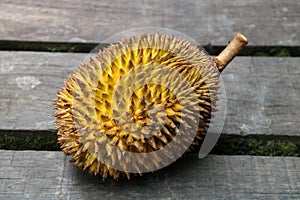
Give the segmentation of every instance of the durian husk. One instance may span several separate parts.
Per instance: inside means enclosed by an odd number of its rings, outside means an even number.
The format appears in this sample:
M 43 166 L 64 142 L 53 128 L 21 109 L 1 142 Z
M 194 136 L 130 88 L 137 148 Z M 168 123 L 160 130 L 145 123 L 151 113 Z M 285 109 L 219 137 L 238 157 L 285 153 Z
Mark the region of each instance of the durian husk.
M 104 179 L 111 175 L 116 180 L 121 176 L 125 176 L 130 180 L 129 164 L 140 176 L 145 170 L 152 171 L 168 160 L 175 161 L 178 157 L 178 152 L 189 150 L 198 145 L 205 136 L 217 98 L 220 71 L 224 69 L 227 63 L 222 63 L 222 58 L 214 58 L 210 57 L 196 46 L 187 41 L 172 36 L 156 33 L 158 34 L 145 34 L 124 39 L 117 44 L 113 44 L 99 52 L 87 62 L 81 65 L 70 77 L 62 89 L 58 91 L 54 105 L 56 110 L 55 114 L 58 133 L 58 141 L 64 154 L 73 156 L 71 160 L 78 168 L 88 169 L 91 174 L 99 175 Z M 143 155 L 158 151 L 170 144 L 174 142 L 173 151 L 165 152 L 161 158 L 141 156 L 139 162 L 134 163 L 125 156 L 126 152 L 139 153 Z M 147 129 L 151 123 L 150 113 L 159 125 L 159 129 Z M 152 77 L 151 82 L 143 84 L 140 77 L 145 77 L 145 70 Z M 198 126 L 191 140 L 187 133 L 196 122 Z M 189 87 L 183 84 L 182 80 L 178 78 L 178 74 L 184 77 Z M 160 69 L 171 69 L 171 73 Z M 176 139 L 178 135 L 182 135 L 181 139 Z M 179 131 L 181 126 L 186 131 Z M 186 139 L 183 134 L 187 134 Z

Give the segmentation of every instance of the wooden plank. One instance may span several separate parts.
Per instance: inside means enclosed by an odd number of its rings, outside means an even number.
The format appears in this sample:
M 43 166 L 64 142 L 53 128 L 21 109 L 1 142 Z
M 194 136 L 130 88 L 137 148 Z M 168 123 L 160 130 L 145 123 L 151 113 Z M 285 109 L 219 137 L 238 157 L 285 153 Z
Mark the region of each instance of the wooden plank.
M 266 134 L 299 136 L 300 113 L 298 109 L 300 105 L 300 93 L 299 80 L 300 70 L 299 66 L 300 58 L 286 58 L 238 57 L 223 71 L 223 78 L 227 94 L 227 114 L 223 131 L 226 134 Z M 26 52 L 0 52 L 0 122 L 0 130 L 54 130 L 54 122 L 52 100 L 56 99 L 56 90 L 63 86 L 63 82 L 67 80 L 68 75 L 84 60 L 88 54 L 54 53 Z
M 142 27 L 163 27 L 177 30 L 191 36 L 202 44 L 225 45 L 236 32 L 240 31 L 246 34 L 250 40 L 250 44 L 257 45 L 286 45 L 295 46 L 300 45 L 299 34 L 300 36 L 300 1 L 292 0 L 275 0 L 271 1 L 259 0 L 248 1 L 234 0 L 221 1 L 221 0 L 202 1 L 186 0 L 167 0 L 163 1 L 153 0 L 144 1 L 132 0 L 125 3 L 121 0 L 100 1 L 94 0 L 87 1 L 75 0 L 66 0 L 62 1 L 58 0 L 49 1 L 45 0 L 32 2 L 33 1 L 13 0 L 2 0 L 0 4 L 0 40 L 19 40 L 42 41 L 81 42 L 99 42 L 116 33 L 133 28 Z
M 223 133 L 236 134 L 262 134 L 289 135 L 300 136 L 300 118 L 300 113 L 298 108 L 300 107 L 300 91 L 299 82 L 300 68 L 299 66 L 300 58 L 261 58 L 255 57 L 249 58 L 240 58 L 235 59 L 222 74 L 226 90 L 227 100 L 227 114 L 225 123 Z
M 211 155 L 203 159 L 198 159 L 197 155 L 193 154 L 176 162 L 170 166 L 161 170 L 139 177 L 135 177 L 130 181 L 122 179 L 117 182 L 109 179 L 104 182 L 98 177 L 94 177 L 80 170 L 67 161 L 68 159 L 60 152 L 34 151 L 0 151 L 1 162 L 0 165 L 0 177 L 1 181 L 0 190 L 0 195 L 1 199 L 75 199 L 145 199 L 156 199 L 160 198 L 169 199 L 261 199 L 299 199 L 300 177 L 300 158 L 292 157 L 266 157 L 244 156 L 223 156 Z

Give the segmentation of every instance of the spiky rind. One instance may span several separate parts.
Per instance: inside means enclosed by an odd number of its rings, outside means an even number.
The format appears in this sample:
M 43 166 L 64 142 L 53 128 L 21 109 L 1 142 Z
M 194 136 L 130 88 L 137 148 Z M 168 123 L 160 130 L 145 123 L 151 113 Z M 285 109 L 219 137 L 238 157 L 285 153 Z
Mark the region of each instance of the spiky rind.
M 202 51 L 188 42 L 168 35 L 159 34 L 146 34 L 121 40 L 119 43 L 111 45 L 101 51 L 87 63 L 80 66 L 58 92 L 57 99 L 54 104 L 56 111 L 55 115 L 58 132 L 58 141 L 64 153 L 72 155 L 72 162 L 81 169 L 88 169 L 91 174 L 100 174 L 104 179 L 109 175 L 116 179 L 121 175 L 125 175 L 129 180 L 130 174 L 126 171 L 126 166 L 130 161 L 123 159 L 124 152 L 145 153 L 156 151 L 162 148 L 173 140 L 178 133 L 179 125 L 189 127 L 189 121 L 195 121 L 193 114 L 199 112 L 200 121 L 197 133 L 193 145 L 204 138 L 218 90 L 218 79 L 219 75 L 215 62 Z M 151 163 L 141 157 L 142 167 L 151 169 L 163 161 L 153 159 Z M 113 165 L 117 162 L 122 171 L 113 168 L 99 161 L 104 159 L 108 163 Z M 161 125 L 158 129 L 151 125 L 150 115 L 155 119 L 157 124 Z M 185 77 L 189 85 L 184 84 L 178 77 L 178 73 Z M 175 141 L 178 147 L 190 144 L 184 141 Z M 165 154 L 166 158 L 176 159 L 171 152 Z M 196 94 L 196 100 L 192 100 L 191 93 Z M 162 69 L 173 69 L 173 72 L 163 71 Z M 117 151 L 113 150 L 111 145 L 118 147 Z M 187 122 L 182 121 L 183 116 L 187 118 Z M 148 83 L 144 77 L 153 77 L 148 79 Z M 142 170 L 136 165 L 137 171 Z

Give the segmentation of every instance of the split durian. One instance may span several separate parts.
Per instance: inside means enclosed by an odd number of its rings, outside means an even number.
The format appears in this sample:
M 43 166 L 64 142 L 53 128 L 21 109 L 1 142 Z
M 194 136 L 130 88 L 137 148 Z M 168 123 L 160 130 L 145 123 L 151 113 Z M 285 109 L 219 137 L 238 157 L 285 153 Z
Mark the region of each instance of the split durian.
M 58 141 L 64 154 L 73 156 L 71 160 L 77 167 L 88 170 L 95 175 L 99 174 L 104 180 L 108 175 L 117 180 L 120 176 L 126 176 L 129 180 L 131 173 L 140 174 L 166 166 L 177 159 L 186 151 L 197 145 L 205 136 L 217 98 L 219 77 L 221 71 L 237 52 L 230 51 L 230 56 L 223 52 L 216 58 L 211 57 L 190 42 L 168 35 L 158 34 L 144 34 L 123 39 L 119 42 L 111 45 L 98 52 L 96 56 L 91 58 L 89 62 L 83 63 L 70 77 L 63 88 L 59 90 L 54 105 L 56 110 L 55 114 L 58 133 Z

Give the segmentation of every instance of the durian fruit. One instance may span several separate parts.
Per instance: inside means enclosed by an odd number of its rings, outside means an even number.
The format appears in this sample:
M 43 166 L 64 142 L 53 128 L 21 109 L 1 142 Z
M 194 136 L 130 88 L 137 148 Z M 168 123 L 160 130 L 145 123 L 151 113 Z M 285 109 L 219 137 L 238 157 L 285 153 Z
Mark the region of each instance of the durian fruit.
M 100 175 L 104 180 L 108 175 L 117 180 L 120 175 L 129 178 L 131 173 L 140 174 L 158 169 L 167 165 L 179 158 L 183 153 L 199 143 L 205 136 L 217 98 L 219 77 L 220 73 L 241 48 L 247 43 L 247 39 L 241 33 L 237 34 L 225 50 L 215 58 L 211 57 L 190 42 L 168 35 L 158 34 L 144 34 L 123 39 L 119 42 L 111 45 L 101 51 L 87 63 L 83 63 L 70 77 L 63 88 L 59 90 L 54 105 L 56 110 L 55 114 L 58 133 L 58 141 L 64 154 L 73 156 L 71 160 L 78 168 L 88 169 L 91 174 Z

